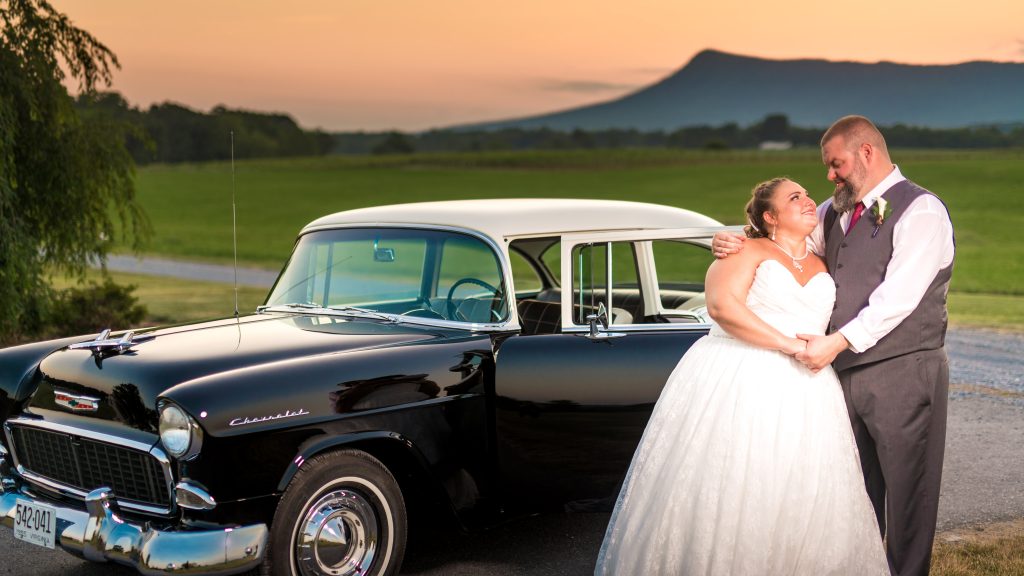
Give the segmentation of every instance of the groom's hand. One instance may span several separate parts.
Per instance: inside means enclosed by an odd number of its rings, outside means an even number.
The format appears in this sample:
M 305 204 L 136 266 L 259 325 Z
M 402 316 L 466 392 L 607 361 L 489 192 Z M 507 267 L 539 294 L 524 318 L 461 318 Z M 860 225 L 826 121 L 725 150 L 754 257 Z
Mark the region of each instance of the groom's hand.
M 726 258 L 728 255 L 737 253 L 743 248 L 743 244 L 746 239 L 744 235 L 732 232 L 720 231 L 715 234 L 712 241 L 712 252 L 716 258 Z
M 811 370 L 816 373 L 830 364 L 838 354 L 847 348 L 849 344 L 845 337 L 838 331 L 827 336 L 796 334 L 797 337 L 808 342 L 805 350 L 795 355 L 796 359 L 804 364 Z

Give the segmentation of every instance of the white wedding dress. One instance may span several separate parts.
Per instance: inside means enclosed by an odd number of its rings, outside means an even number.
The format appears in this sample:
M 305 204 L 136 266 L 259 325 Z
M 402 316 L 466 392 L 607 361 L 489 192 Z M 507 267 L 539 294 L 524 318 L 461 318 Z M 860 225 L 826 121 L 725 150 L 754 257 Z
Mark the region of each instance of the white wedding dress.
M 686 353 L 670 376 L 648 424 L 614 508 L 595 572 L 600 575 L 889 575 L 877 523 L 865 489 L 843 395 L 834 371 L 829 367 L 815 374 L 784 353 L 757 348 L 733 338 L 716 325 Z M 787 335 L 824 333 L 835 300 L 835 285 L 827 273 L 820 273 L 802 287 L 784 265 L 771 259 L 759 264 L 746 303 L 760 318 Z

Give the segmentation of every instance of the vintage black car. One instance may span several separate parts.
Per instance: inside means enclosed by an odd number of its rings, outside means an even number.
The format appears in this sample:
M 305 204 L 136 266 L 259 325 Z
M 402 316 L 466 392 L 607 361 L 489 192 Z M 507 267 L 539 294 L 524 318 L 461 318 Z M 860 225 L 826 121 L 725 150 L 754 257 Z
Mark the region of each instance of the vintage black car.
M 397 574 L 403 560 L 410 517 L 429 526 L 446 514 L 468 528 L 554 505 L 613 500 L 663 383 L 681 355 L 710 328 L 702 297 L 710 240 L 720 223 L 687 210 L 632 202 L 569 200 L 499 200 L 422 203 L 353 210 L 318 219 L 301 230 L 292 255 L 264 304 L 250 315 L 131 333 L 101 334 L 13 347 L 0 351 L 0 481 L 0 521 L 20 539 L 72 552 L 91 560 L 117 562 L 147 573 L 232 574 L 250 571 L 287 575 Z

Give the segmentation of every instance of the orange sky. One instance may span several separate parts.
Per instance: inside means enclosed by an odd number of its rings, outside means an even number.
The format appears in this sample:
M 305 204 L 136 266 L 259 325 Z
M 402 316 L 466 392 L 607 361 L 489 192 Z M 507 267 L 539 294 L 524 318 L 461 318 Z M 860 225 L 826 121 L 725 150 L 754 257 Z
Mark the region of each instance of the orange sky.
M 135 106 L 171 100 L 206 112 L 215 105 L 290 113 L 303 127 L 336 130 L 426 129 L 430 127 L 537 114 L 615 98 L 668 75 L 704 48 L 772 58 L 821 58 L 871 62 L 882 60 L 921 64 L 954 63 L 971 60 L 1024 61 L 1024 0 L 864 0 L 858 3 L 797 0 L 774 2 L 641 0 L 310 0 L 300 3 L 264 0 L 52 0 L 56 8 L 107 45 L 122 61 L 113 86 Z

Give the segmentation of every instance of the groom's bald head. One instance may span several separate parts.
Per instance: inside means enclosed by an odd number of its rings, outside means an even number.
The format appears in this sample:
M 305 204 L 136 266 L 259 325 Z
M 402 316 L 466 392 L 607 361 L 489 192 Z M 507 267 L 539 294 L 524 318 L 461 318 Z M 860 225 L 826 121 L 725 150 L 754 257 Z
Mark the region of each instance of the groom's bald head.
M 891 173 L 894 168 L 889 156 L 885 141 L 878 129 L 864 116 L 846 116 L 836 121 L 826 132 L 821 139 L 822 160 L 827 169 L 827 178 L 836 185 L 833 197 L 833 206 L 839 213 L 853 209 L 854 205 Z
M 886 143 L 883 136 L 874 124 L 865 117 L 857 115 L 849 115 L 839 119 L 826 131 L 821 140 L 820 144 L 823 149 L 834 138 L 841 137 L 845 146 L 849 150 L 854 150 L 867 143 L 888 160 L 888 152 Z

